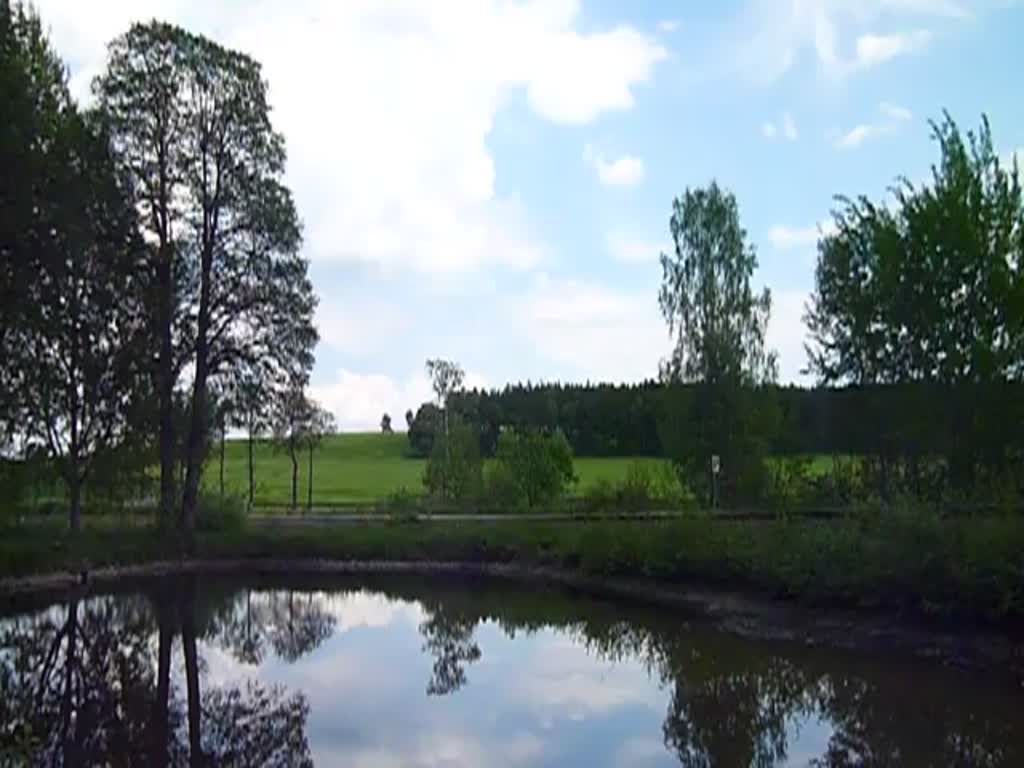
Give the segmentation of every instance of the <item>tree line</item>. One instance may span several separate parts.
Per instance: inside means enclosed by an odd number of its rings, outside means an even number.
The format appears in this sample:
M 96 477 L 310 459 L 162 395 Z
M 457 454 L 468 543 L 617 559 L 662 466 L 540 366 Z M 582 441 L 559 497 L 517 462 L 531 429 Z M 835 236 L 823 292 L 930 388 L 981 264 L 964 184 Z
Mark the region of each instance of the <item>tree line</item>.
M 114 484 L 144 477 L 150 465 L 159 465 L 158 515 L 164 524 L 175 523 L 187 541 L 195 527 L 203 468 L 216 433 L 235 426 L 255 433 L 272 428 L 297 464 L 298 452 L 327 421 L 305 394 L 317 338 L 313 322 L 316 299 L 301 250 L 301 222 L 284 179 L 285 143 L 271 121 L 266 82 L 256 60 L 178 27 L 157 21 L 135 25 L 109 43 L 106 68 L 92 83 L 92 104 L 82 108 L 70 95 L 64 65 L 49 44 L 38 16 L 20 3 L 0 2 L 0 84 L 5 115 L 0 137 L 0 335 L 0 446 L 7 457 L 43 455 L 57 470 L 67 494 L 71 527 L 80 527 L 84 494 L 106 468 L 131 476 L 112 479 Z
M 778 385 L 776 356 L 764 341 L 771 308 L 771 292 L 750 287 L 758 257 L 741 224 L 736 197 L 716 183 L 687 191 L 673 202 L 670 229 L 675 249 L 661 256 L 662 280 L 659 304 L 674 341 L 656 379 L 633 385 L 520 384 L 493 391 L 452 391 L 444 404 L 427 403 L 406 414 L 410 454 L 430 457 L 438 427 L 448 408 L 474 427 L 483 456 L 496 456 L 503 430 L 561 432 L 578 456 L 665 456 L 673 461 L 681 478 L 704 502 L 747 503 L 761 501 L 792 480 L 774 471 L 767 457 L 827 454 L 851 461 L 860 493 L 888 501 L 904 495 L 936 502 L 1019 500 L 1024 493 L 1024 269 L 1024 202 L 1016 160 L 1008 166 L 995 150 L 988 120 L 964 134 L 948 114 L 931 127 L 940 154 L 929 181 L 918 184 L 896 178 L 888 201 L 837 197 L 833 228 L 819 239 L 814 291 L 806 308 L 808 367 L 817 380 L 813 389 Z M 807 485 L 805 471 L 795 481 Z

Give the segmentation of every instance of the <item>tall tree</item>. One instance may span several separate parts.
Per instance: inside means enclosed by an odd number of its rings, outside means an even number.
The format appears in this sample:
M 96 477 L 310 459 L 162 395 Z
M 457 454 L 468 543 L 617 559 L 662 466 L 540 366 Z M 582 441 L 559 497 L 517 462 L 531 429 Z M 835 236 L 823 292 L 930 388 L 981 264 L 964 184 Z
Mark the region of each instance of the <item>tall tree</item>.
M 900 411 L 898 422 L 908 428 L 893 438 L 917 454 L 925 445 L 930 456 L 943 458 L 955 487 L 969 491 L 1008 471 L 1019 440 L 1019 393 L 1010 386 L 1024 380 L 1024 197 L 1017 165 L 1007 168 L 995 151 L 987 118 L 976 132 L 962 133 L 948 114 L 931 128 L 941 155 L 930 182 L 917 186 L 901 179 L 894 187 L 895 206 L 878 205 L 865 198 L 840 198 L 834 234 L 820 241 L 814 293 L 807 317 L 812 342 L 809 349 L 811 368 L 823 384 L 894 385 L 903 396 L 888 398 Z M 876 426 L 887 429 L 883 418 Z
M 11 299 L 18 313 L 17 342 L 5 349 L 5 368 L 13 369 L 6 379 L 15 386 L 10 393 L 20 410 L 19 436 L 41 443 L 58 465 L 68 493 L 70 526 L 80 528 L 83 485 L 97 459 L 126 437 L 140 369 L 134 364 L 145 344 L 144 301 L 146 288 L 140 268 L 143 249 L 130 200 L 116 173 L 104 134 L 94 120 L 78 111 L 66 90 L 62 66 L 44 38 L 39 21 L 19 7 L 5 22 L 5 56 L 19 48 L 25 72 L 20 81 L 25 109 L 53 110 L 35 118 L 47 129 L 41 134 L 21 134 L 22 148 L 6 143 L 4 154 L 33 154 L 30 176 L 21 179 L 32 198 L 32 215 L 5 261 L 12 259 L 23 281 L 19 295 Z
M 456 363 L 442 359 L 428 359 L 425 364 L 426 371 L 438 400 L 438 405 L 442 410 L 444 432 L 445 460 L 446 465 L 451 465 L 449 430 L 449 413 L 448 402 L 451 395 L 461 389 L 464 381 L 464 370 Z M 447 489 L 442 486 L 442 496 L 447 498 Z
M 300 226 L 291 195 L 282 182 L 285 161 L 284 140 L 271 126 L 265 84 L 258 64 L 249 57 L 174 26 L 155 22 L 136 25 L 112 43 L 107 70 L 95 86 L 110 121 L 122 159 L 134 175 L 145 223 L 156 244 L 153 265 L 161 298 L 156 320 L 162 340 L 158 377 L 162 410 L 171 402 L 183 363 L 192 368 L 180 525 L 189 536 L 194 527 L 204 448 L 209 427 L 206 404 L 210 382 L 226 375 L 238 361 L 273 360 L 291 376 L 308 374 L 316 338 L 311 316 L 316 302 L 307 273 L 307 263 L 300 255 Z M 166 511 L 173 502 L 173 471 L 165 479 L 166 451 L 173 425 L 161 418 L 162 508 Z
M 659 297 L 660 308 L 673 338 L 673 349 L 662 369 L 663 379 L 670 384 L 695 383 L 696 398 L 679 398 L 677 388 L 670 389 L 670 410 L 676 418 L 669 418 L 666 433 L 669 450 L 691 484 L 708 499 L 717 479 L 710 458 L 720 456 L 729 494 L 743 495 L 754 492 L 760 462 L 757 447 L 750 439 L 759 432 L 756 415 L 760 409 L 750 402 L 754 389 L 776 378 L 776 355 L 764 347 L 771 302 L 767 287 L 758 295 L 752 291 L 750 281 L 757 264 L 756 252 L 746 239 L 735 197 L 713 181 L 706 189 L 687 190 L 682 197 L 674 200 L 670 226 L 675 253 L 660 255 L 663 277 Z M 680 429 L 679 416 L 687 411 L 682 421 L 698 425 L 695 435 Z

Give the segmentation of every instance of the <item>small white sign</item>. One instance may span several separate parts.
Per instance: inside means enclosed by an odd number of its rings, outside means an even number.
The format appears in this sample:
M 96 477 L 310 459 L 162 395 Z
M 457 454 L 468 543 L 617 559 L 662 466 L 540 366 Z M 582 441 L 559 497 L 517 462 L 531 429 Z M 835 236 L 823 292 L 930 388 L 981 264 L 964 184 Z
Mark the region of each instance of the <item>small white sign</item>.
M 716 454 L 711 456 L 711 467 L 712 473 L 716 475 L 720 473 L 720 469 L 721 465 L 720 461 L 720 457 Z

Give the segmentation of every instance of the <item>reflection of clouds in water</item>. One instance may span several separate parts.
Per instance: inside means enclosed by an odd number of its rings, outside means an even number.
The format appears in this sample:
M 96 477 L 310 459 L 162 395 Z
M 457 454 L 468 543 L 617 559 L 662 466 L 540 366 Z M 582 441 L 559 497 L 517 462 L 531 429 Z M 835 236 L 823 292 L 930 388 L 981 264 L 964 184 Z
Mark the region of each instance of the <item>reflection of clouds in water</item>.
M 597 746 L 605 725 L 625 709 L 637 710 L 656 734 L 665 706 L 664 696 L 639 663 L 612 664 L 590 655 L 582 644 L 558 631 L 519 632 L 511 639 L 494 622 L 486 621 L 475 627 L 474 638 L 483 652 L 481 664 L 467 667 L 468 685 L 455 694 L 427 699 L 424 693 L 434 659 L 424 651 L 420 626 L 428 616 L 421 605 L 368 592 L 314 595 L 322 610 L 335 618 L 334 631 L 321 645 L 290 663 L 270 653 L 258 667 L 239 663 L 231 654 L 206 644 L 202 648 L 210 680 L 219 683 L 257 676 L 265 683 L 279 683 L 306 696 L 310 706 L 307 733 L 316 765 L 411 766 L 418 768 L 495 765 L 524 766 L 550 760 L 564 750 L 565 728 L 578 729 L 580 740 L 570 751 L 594 755 L 587 763 L 609 763 L 616 749 Z M 269 600 L 268 594 L 253 595 L 253 604 Z M 553 729 L 542 728 L 546 720 Z
M 524 662 L 522 671 L 511 687 L 510 694 L 523 702 L 539 717 L 542 727 L 551 728 L 554 720 L 563 717 L 579 721 L 589 717 L 607 715 L 627 706 L 638 706 L 659 714 L 665 710 L 664 696 L 638 663 L 611 663 L 596 659 L 583 646 L 567 635 L 546 631 L 536 637 L 534 651 Z
M 336 617 L 336 632 L 345 632 L 359 628 L 386 627 L 397 624 L 416 626 L 424 619 L 424 612 L 419 604 L 392 600 L 381 594 L 362 591 L 340 595 L 330 595 L 325 597 L 325 608 Z
M 374 747 L 337 748 L 327 751 L 314 750 L 317 764 L 347 766 L 354 768 L 389 768 L 402 766 L 408 768 L 455 768 L 483 766 L 526 766 L 536 763 L 545 753 L 545 744 L 533 734 L 522 733 L 503 740 L 488 739 L 485 744 L 479 737 L 470 734 L 450 732 L 437 734 L 426 734 L 419 742 L 407 745 L 404 751 Z

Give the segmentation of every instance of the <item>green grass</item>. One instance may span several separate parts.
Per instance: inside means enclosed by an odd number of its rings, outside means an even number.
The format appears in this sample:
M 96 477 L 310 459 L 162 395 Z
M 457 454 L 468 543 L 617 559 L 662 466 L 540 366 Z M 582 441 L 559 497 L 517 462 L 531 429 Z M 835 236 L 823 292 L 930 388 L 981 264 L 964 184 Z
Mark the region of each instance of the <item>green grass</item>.
M 328 437 L 314 454 L 314 506 L 372 504 L 403 488 L 415 494 L 423 493 L 422 480 L 426 461 L 406 457 L 407 441 L 405 434 L 345 433 Z M 255 506 L 286 506 L 291 500 L 291 464 L 286 452 L 276 452 L 270 442 L 260 441 L 254 447 L 256 491 Z M 575 492 L 581 493 L 601 480 L 618 482 L 625 478 L 629 465 L 635 461 L 656 465 L 660 460 L 648 458 L 577 458 L 574 468 L 579 479 Z M 225 483 L 228 491 L 243 495 L 247 494 L 247 443 L 243 440 L 228 440 L 225 451 Z M 219 482 L 219 456 L 216 446 L 204 476 L 205 485 L 213 491 Z M 299 503 L 305 503 L 307 491 L 308 455 L 304 454 L 299 461 Z

